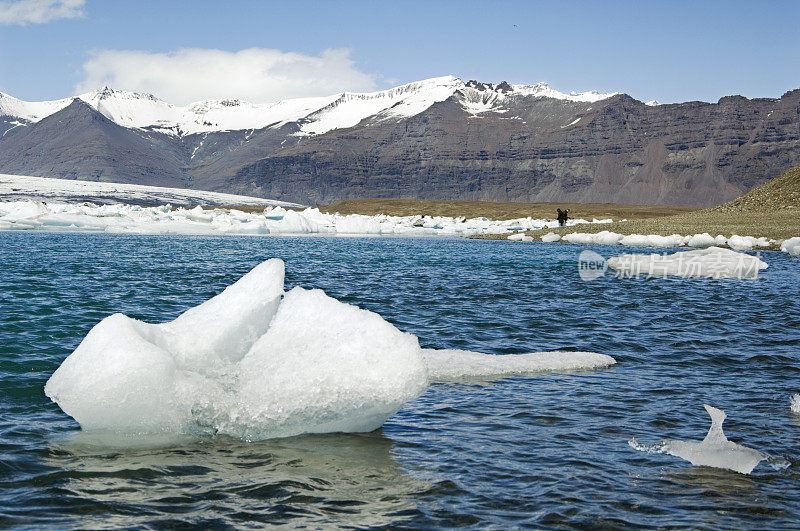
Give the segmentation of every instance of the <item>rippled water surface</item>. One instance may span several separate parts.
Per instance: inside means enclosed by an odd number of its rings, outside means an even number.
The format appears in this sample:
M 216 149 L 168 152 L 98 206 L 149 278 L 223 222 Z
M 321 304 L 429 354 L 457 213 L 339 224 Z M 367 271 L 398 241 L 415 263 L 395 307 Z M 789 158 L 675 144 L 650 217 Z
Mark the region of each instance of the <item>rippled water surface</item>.
M 800 416 L 789 411 L 789 396 L 800 390 L 800 261 L 781 253 L 763 253 L 770 267 L 757 281 L 603 279 L 582 283 L 576 269 L 577 246 L 481 241 L 403 239 L 172 237 L 0 232 L 0 526 L 163 527 L 190 525 L 233 527 L 268 524 L 418 527 L 464 525 L 558 527 L 606 526 L 796 528 L 800 524 Z M 42 393 L 45 381 L 95 323 L 116 311 L 147 321 L 165 321 L 221 291 L 256 264 L 273 256 L 286 260 L 287 286 L 320 287 L 335 298 L 377 312 L 402 330 L 417 334 L 423 347 L 467 349 L 500 354 L 556 349 L 587 350 L 610 354 L 619 361 L 615 368 L 568 374 L 544 374 L 476 384 L 435 384 L 374 433 L 318 435 L 251 443 L 222 438 L 140 441 L 90 437 Z M 633 436 L 647 444 L 666 438 L 701 439 L 710 425 L 703 403 L 727 410 L 726 433 L 730 439 L 787 459 L 792 466 L 778 471 L 762 463 L 751 476 L 691 465 L 669 455 L 637 453 L 627 443 Z M 604 256 L 626 252 L 626 248 L 597 248 Z

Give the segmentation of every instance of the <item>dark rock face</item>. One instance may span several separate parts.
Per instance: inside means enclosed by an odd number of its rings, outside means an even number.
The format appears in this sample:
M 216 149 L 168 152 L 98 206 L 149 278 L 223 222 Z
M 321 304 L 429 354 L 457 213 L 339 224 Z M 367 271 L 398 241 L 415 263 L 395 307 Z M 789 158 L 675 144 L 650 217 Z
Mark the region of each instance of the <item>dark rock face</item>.
M 0 141 L 0 172 L 5 173 L 60 178 L 166 186 L 185 187 L 187 180 L 182 171 L 182 148 L 165 135 L 149 136 L 145 133 L 119 126 L 77 98 L 70 105 L 58 112 L 24 128 L 17 128 Z
M 230 131 L 176 137 L 153 131 L 122 128 L 80 101 L 37 123 L 11 129 L 0 141 L 0 172 L 188 187 L 267 197 L 308 204 L 321 204 L 349 198 L 380 197 L 510 201 L 602 202 L 705 206 L 727 202 L 800 162 L 800 90 L 789 92 L 779 99 L 722 98 L 717 104 L 694 102 L 650 107 L 623 94 L 592 103 L 516 95 L 511 85 L 468 82 L 464 90 L 414 116 L 397 120 L 375 115 L 350 128 L 334 130 L 318 136 L 297 136 L 298 123 L 252 131 Z M 500 91 L 503 95 L 502 105 L 492 105 Z
M 486 113 L 473 117 L 451 99 L 435 105 L 425 112 L 398 123 L 366 126 L 331 132 L 277 152 L 237 172 L 232 180 L 261 193 L 307 203 L 326 203 L 345 198 L 376 197 L 513 201 L 611 202 L 669 205 L 710 206 L 732 199 L 800 162 L 800 90 L 776 100 L 753 100 L 726 97 L 717 104 L 690 103 L 649 107 L 623 94 L 592 105 L 536 97 L 517 102 L 507 113 Z

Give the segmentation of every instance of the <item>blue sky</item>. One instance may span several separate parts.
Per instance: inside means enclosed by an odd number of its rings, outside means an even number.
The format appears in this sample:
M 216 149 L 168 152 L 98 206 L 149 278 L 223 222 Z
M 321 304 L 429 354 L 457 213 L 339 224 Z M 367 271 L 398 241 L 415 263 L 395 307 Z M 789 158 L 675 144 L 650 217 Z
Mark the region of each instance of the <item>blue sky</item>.
M 492 2 L 454 1 L 333 2 L 64 0 L 72 11 L 53 16 L 53 20 L 19 20 L 20 11 L 8 12 L 11 1 L 0 1 L 0 65 L 0 90 L 26 100 L 59 99 L 104 82 L 121 89 L 147 90 L 177 104 L 230 91 L 251 100 L 328 94 L 344 90 L 369 90 L 446 74 L 492 82 L 532 83 L 545 81 L 558 90 L 622 91 L 642 100 L 669 102 L 693 100 L 715 101 L 723 95 L 740 94 L 750 97 L 776 97 L 800 85 L 800 1 L 771 2 L 523 1 Z M 37 9 L 64 8 L 62 0 L 22 0 Z M 250 82 L 251 90 L 232 90 Z M 186 48 L 196 50 L 193 54 L 179 53 Z

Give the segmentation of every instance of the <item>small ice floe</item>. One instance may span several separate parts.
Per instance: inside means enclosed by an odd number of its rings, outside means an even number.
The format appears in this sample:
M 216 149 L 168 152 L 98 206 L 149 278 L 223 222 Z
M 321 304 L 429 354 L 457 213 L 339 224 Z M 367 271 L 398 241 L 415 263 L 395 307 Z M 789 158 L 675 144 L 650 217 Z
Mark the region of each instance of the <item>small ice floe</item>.
M 727 245 L 732 249 L 739 251 L 748 251 L 753 249 L 756 247 L 769 247 L 770 243 L 768 239 L 763 237 L 757 238 L 750 236 L 746 236 L 732 235 L 727 241 Z
M 641 445 L 635 438 L 631 439 L 628 444 L 636 450 L 651 453 L 666 453 L 683 459 L 697 466 L 706 466 L 730 470 L 744 474 L 750 474 L 755 467 L 763 460 L 769 460 L 773 468 L 780 469 L 788 467 L 789 463 L 781 458 L 774 458 L 769 455 L 733 442 L 728 440 L 723 431 L 722 424 L 726 417 L 726 412 L 708 405 L 704 405 L 712 420 L 712 424 L 705 438 L 701 442 L 692 441 L 666 440 L 652 446 Z
M 532 242 L 535 238 L 525 235 L 526 234 L 521 232 L 519 233 L 512 234 L 507 237 L 507 239 L 513 241 Z
M 608 266 L 617 272 L 618 276 L 631 277 L 658 277 L 675 276 L 687 278 L 757 278 L 760 270 L 766 269 L 768 264 L 754 256 L 718 247 L 678 252 L 670 255 L 650 254 L 626 254 L 608 259 Z
M 728 240 L 723 236 L 719 236 L 716 238 L 707 233 L 696 234 L 689 238 L 686 245 L 689 247 L 698 248 L 706 248 L 725 244 Z
M 785 252 L 792 256 L 800 257 L 800 237 L 794 237 L 786 240 L 781 244 L 781 251 Z
M 541 237 L 542 242 L 548 243 L 553 242 L 557 242 L 561 240 L 561 236 L 553 232 L 549 232 Z
M 604 368 L 614 365 L 616 361 L 613 357 L 603 354 L 591 352 L 578 352 L 556 351 L 519 354 L 495 355 L 463 350 L 449 350 L 422 349 L 422 353 L 431 381 L 460 381 L 472 379 L 490 379 L 554 371 L 571 371 Z
M 791 397 L 790 404 L 790 408 L 792 412 L 800 414 L 800 394 L 796 394 Z

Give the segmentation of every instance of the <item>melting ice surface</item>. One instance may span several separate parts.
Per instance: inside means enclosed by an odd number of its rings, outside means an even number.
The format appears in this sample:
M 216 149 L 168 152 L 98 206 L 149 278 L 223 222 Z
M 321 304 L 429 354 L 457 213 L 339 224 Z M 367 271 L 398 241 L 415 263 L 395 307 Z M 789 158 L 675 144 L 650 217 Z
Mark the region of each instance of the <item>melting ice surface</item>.
M 535 371 L 595 368 L 614 364 L 613 357 L 589 353 L 547 353 L 499 356 L 460 351 L 421 350 L 416 336 L 402 332 L 376 314 L 338 301 L 320 291 L 297 288 L 283 292 L 284 263 L 276 258 L 260 264 L 220 294 L 164 324 L 147 324 L 117 313 L 100 321 L 48 380 L 44 392 L 87 431 L 156 434 L 224 434 L 250 441 L 308 433 L 373 431 L 407 402 L 419 396 L 428 385 L 429 373 L 436 379 L 511 375 Z
M 637 276 L 641 275 L 661 277 L 668 276 L 678 276 L 688 278 L 757 278 L 760 270 L 768 268 L 768 264 L 754 256 L 718 247 L 708 247 L 710 248 L 679 252 L 669 255 L 649 254 L 626 254 L 608 259 L 608 266 L 620 274 L 626 276 Z
M 655 453 L 666 453 L 686 460 L 696 466 L 707 466 L 730 470 L 744 474 L 750 474 L 757 464 L 763 460 L 770 458 L 768 454 L 737 444 L 728 440 L 723 431 L 722 424 L 726 417 L 724 411 L 705 404 L 705 408 L 711 417 L 713 423 L 702 442 L 671 440 L 666 440 L 652 447 L 641 446 L 634 438 L 628 444 L 635 449 Z

